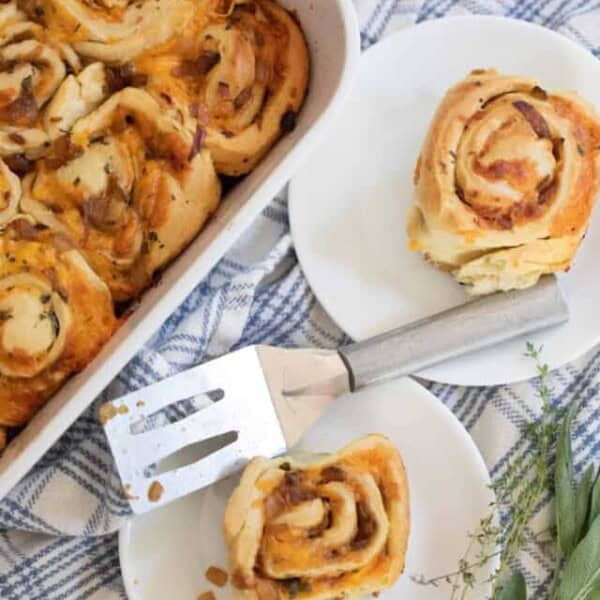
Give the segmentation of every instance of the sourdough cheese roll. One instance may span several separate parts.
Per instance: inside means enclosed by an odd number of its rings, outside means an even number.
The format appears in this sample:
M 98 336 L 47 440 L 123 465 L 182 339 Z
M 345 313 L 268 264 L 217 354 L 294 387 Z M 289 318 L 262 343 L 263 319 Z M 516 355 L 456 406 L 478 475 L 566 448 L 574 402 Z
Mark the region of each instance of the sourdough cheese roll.
M 400 455 L 387 439 L 380 435 L 371 435 L 349 445 L 337 453 L 308 464 L 292 458 L 269 460 L 257 458 L 248 465 L 227 506 L 224 521 L 225 538 L 229 548 L 237 597 L 249 600 L 300 598 L 307 600 L 323 600 L 340 597 L 358 597 L 390 587 L 403 571 L 409 531 L 409 500 L 407 479 Z
M 220 197 L 220 186 L 208 151 L 202 148 L 202 136 L 194 136 L 163 113 L 155 100 L 142 89 L 126 88 L 112 96 L 98 108 L 74 124 L 70 133 L 56 139 L 52 152 L 23 183 L 22 210 L 50 228 L 67 236 L 81 249 L 94 269 L 109 287 L 116 301 L 122 301 L 137 295 L 150 284 L 154 273 L 183 249 L 200 230 L 217 207 Z
M 117 328 L 109 290 L 88 265 L 82 256 L 61 236 L 20 216 L 10 223 L 0 234 L 0 373 L 0 426 L 17 426 L 26 423 L 44 402 L 52 395 L 68 376 L 82 369 L 96 354 Z
M 109 63 L 116 63 L 130 60 L 149 47 L 163 43 L 181 30 L 193 14 L 195 3 L 191 0 L 96 0 L 24 0 L 20 2 L 31 18 L 36 20 L 54 36 L 72 45 L 75 50 L 83 56 Z
M 574 93 L 548 92 L 532 80 L 499 74 L 493 70 L 474 72 L 447 92 L 433 119 L 415 170 L 415 203 L 409 214 L 408 231 L 411 249 L 423 252 L 429 261 L 450 272 L 474 294 L 530 287 L 544 274 L 567 270 L 585 233 L 600 184 L 600 122 L 592 107 Z
M 42 110 L 66 76 L 68 62 L 70 68 L 77 68 L 78 60 L 66 46 L 52 40 L 42 26 L 27 19 L 25 13 L 18 9 L 16 1 L 0 4 L 0 154 L 17 171 L 25 171 L 30 166 L 30 161 L 43 155 L 50 143 L 42 122 Z
M 271 0 L 232 0 L 228 2 L 207 2 L 198 10 L 191 26 L 168 44 L 144 55 L 135 62 L 135 70 L 148 76 L 148 86 L 167 110 L 176 111 L 192 130 L 198 123 L 207 128 L 207 147 L 211 150 L 217 171 L 230 176 L 242 175 L 253 169 L 281 135 L 295 128 L 297 114 L 305 98 L 309 72 L 309 58 L 305 39 L 299 26 L 289 13 Z

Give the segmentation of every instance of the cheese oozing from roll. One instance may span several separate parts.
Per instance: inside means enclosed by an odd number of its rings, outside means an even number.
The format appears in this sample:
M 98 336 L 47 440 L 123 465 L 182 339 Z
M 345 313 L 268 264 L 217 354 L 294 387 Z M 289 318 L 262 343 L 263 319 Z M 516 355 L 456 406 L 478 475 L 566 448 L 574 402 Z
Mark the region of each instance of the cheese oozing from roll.
M 547 92 L 534 80 L 498 74 L 495 70 L 475 71 L 447 92 L 433 119 L 415 170 L 415 201 L 408 218 L 408 232 L 411 248 L 423 252 L 431 262 L 450 272 L 474 294 L 530 287 L 544 274 L 568 270 L 585 232 L 600 186 L 600 122 L 592 107 L 575 93 Z
M 400 455 L 387 439 L 380 435 L 371 435 L 350 444 L 338 452 L 312 462 L 291 458 L 268 460 L 257 457 L 244 470 L 240 484 L 231 497 L 224 518 L 225 539 L 228 545 L 237 597 L 252 600 L 299 598 L 307 600 L 322 600 L 339 597 L 359 597 L 392 586 L 403 571 L 409 532 L 409 495 L 406 475 Z
M 21 208 L 40 222 L 72 239 L 110 289 L 118 302 L 137 295 L 150 284 L 154 273 L 180 252 L 199 231 L 218 205 L 220 198 L 220 183 L 214 171 L 209 151 L 201 147 L 201 141 L 164 114 L 157 103 L 145 90 L 126 88 L 112 96 L 95 110 L 74 124 L 70 133 L 55 140 L 53 152 L 24 181 Z
M 96 354 L 116 329 L 117 322 L 114 316 L 112 302 L 108 288 L 92 270 L 82 257 L 64 237 L 23 217 L 19 217 L 9 223 L 0 234 L 0 372 L 0 426 L 17 426 L 27 422 L 44 402 L 51 396 L 67 377 L 83 368 Z

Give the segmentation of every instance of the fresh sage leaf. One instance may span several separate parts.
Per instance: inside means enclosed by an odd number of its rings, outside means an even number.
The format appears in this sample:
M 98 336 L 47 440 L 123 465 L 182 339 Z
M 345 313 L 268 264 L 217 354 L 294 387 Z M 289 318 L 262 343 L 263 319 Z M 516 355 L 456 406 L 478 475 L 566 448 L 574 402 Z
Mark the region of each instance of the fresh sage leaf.
M 555 471 L 556 520 L 559 546 L 562 556 L 568 556 L 575 547 L 579 538 L 576 497 L 573 485 L 573 463 L 571 439 L 571 429 L 576 407 L 573 403 L 563 421 L 557 444 L 557 451 Z
M 600 518 L 596 518 L 586 536 L 577 546 L 566 562 L 558 592 L 557 600 L 589 600 L 595 594 L 600 586 Z
M 591 493 L 590 504 L 588 519 L 588 530 L 592 524 L 599 515 L 600 517 L 600 469 L 599 469 L 594 486 Z
M 576 496 L 576 544 L 583 538 L 587 531 L 588 517 L 590 506 L 592 487 L 593 489 L 594 465 L 589 465 L 582 477 Z
M 526 584 L 524 576 L 519 572 L 513 572 L 506 582 L 499 594 L 496 600 L 527 600 L 527 595 Z

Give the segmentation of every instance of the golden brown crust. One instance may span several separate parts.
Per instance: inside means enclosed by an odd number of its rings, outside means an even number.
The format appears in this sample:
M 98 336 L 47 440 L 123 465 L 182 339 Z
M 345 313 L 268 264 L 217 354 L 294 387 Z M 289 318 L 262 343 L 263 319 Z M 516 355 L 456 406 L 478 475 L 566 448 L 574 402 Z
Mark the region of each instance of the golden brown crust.
M 472 293 L 486 293 L 500 289 L 522 288 L 534 284 L 541 274 L 567 269 L 584 234 L 600 185 L 600 122 L 592 109 L 576 94 L 546 92 L 534 80 L 502 75 L 490 70 L 474 72 L 448 91 L 434 116 L 415 171 L 415 204 L 409 215 L 408 228 L 410 248 L 421 251 L 433 262 L 454 273 L 459 282 L 469 285 Z
M 400 454 L 382 435 L 370 435 L 351 444 L 336 453 L 311 463 L 286 457 L 270 461 L 258 457 L 248 465 L 228 504 L 224 521 L 225 538 L 229 548 L 234 583 L 240 598 L 260 600 L 265 597 L 285 600 L 299 591 L 306 600 L 322 600 L 334 597 L 359 597 L 392 586 L 403 571 L 408 539 L 410 518 L 408 483 Z
M 156 101 L 144 90 L 128 87 L 114 94 L 97 109 L 75 123 L 69 137 L 55 141 L 55 151 L 44 161 L 38 164 L 35 173 L 25 180 L 21 208 L 46 225 L 69 236 L 80 247 L 95 270 L 107 284 L 116 300 L 126 300 L 140 293 L 151 282 L 153 274 L 181 251 L 200 229 L 217 207 L 220 199 L 220 185 L 207 150 L 193 151 L 193 136 L 162 112 Z
M 72 64 L 65 54 L 65 49 L 39 24 L 29 19 L 25 13 L 18 8 L 17 3 L 13 1 L 0 4 L 0 69 L 2 76 L 0 86 L 0 155 L 4 158 L 20 157 L 24 165 L 29 160 L 35 160 L 45 153 L 48 143 L 48 136 L 43 123 L 43 112 L 47 104 L 66 76 L 67 68 L 78 69 L 78 63 Z

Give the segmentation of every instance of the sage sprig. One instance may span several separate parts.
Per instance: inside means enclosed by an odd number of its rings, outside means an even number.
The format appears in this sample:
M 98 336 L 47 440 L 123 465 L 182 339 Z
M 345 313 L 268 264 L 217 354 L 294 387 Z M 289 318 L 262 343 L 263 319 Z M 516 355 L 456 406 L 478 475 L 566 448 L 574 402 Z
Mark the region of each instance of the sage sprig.
M 582 475 L 578 488 L 574 484 L 574 472 L 572 442 L 572 429 L 577 407 L 572 403 L 563 419 L 556 445 L 556 461 L 554 471 L 555 494 L 556 548 L 557 565 L 549 595 L 549 600 L 600 600 L 600 474 L 594 482 L 594 467 L 590 464 Z M 494 600 L 526 600 L 522 587 L 516 587 L 514 574 L 505 584 L 502 590 L 503 595 L 494 596 Z
M 600 600 L 600 468 L 594 479 L 594 465 L 588 466 L 581 477 L 579 485 L 575 486 L 572 443 L 572 430 L 577 408 L 573 403 L 561 420 L 551 402 L 551 392 L 548 382 L 549 368 L 541 359 L 541 349 L 528 342 L 526 356 L 535 361 L 539 378 L 538 392 L 541 400 L 541 417 L 526 426 L 525 432 L 531 443 L 531 452 L 510 462 L 505 475 L 494 483 L 496 502 L 491 511 L 481 522 L 480 529 L 471 534 L 471 545 L 453 572 L 431 578 L 421 576 L 413 577 L 413 581 L 425 585 L 439 586 L 445 583 L 450 586 L 449 600 L 465 599 L 477 583 L 491 583 L 491 600 L 527 600 L 527 585 L 522 573 L 510 570 L 518 553 L 528 541 L 539 541 L 540 534 L 550 535 L 544 542 L 556 559 L 556 567 L 552 583 L 544 600 Z M 548 491 L 555 493 L 555 526 L 534 535 L 534 540 L 528 532 L 531 520 Z M 484 582 L 477 580 L 477 570 L 500 556 L 500 565 L 492 577 Z M 505 525 L 496 524 L 495 512 L 498 508 L 511 517 Z M 467 559 L 474 544 L 479 548 L 474 559 Z M 555 452 L 556 458 L 552 467 L 552 458 Z
M 576 405 L 572 405 L 568 411 L 562 425 L 557 445 L 557 454 L 555 472 L 556 519 L 559 549 L 562 556 L 568 556 L 580 541 L 587 519 L 593 473 L 588 470 L 582 479 L 579 489 L 575 490 L 573 484 L 573 464 L 571 438 L 571 431 Z
M 578 530 L 580 540 L 584 536 L 591 527 L 593 520 L 589 522 L 590 507 L 592 502 L 592 490 L 594 483 L 594 466 L 590 464 L 584 473 L 581 480 L 576 499 L 577 521 Z
M 556 600 L 589 600 L 593 594 L 597 596 L 600 586 L 600 518 L 596 518 L 587 534 L 577 546 L 567 561 L 562 576 Z
M 599 515 L 600 517 L 600 469 L 599 469 L 594 486 L 592 491 L 591 498 L 588 520 L 588 530 L 592 524 Z

